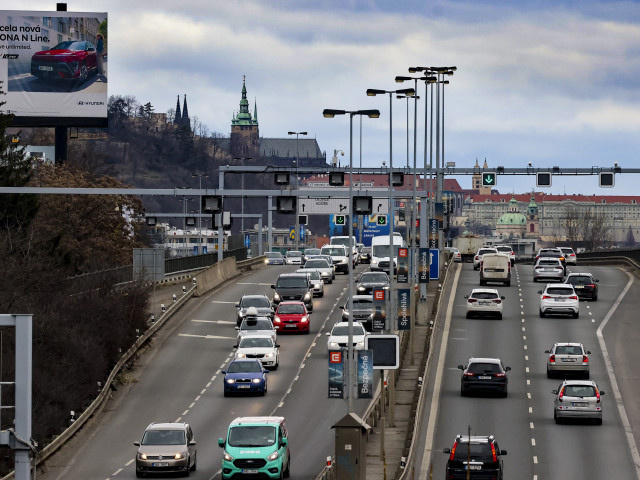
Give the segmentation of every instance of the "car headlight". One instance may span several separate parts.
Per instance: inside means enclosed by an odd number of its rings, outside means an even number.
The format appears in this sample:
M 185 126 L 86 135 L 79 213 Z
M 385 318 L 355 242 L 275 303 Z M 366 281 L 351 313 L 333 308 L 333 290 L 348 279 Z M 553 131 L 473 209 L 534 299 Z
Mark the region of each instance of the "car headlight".
M 274 318 L 274 322 L 276 323 L 280 323 L 281 321 L 280 317 L 276 315 Z
M 279 453 L 277 450 L 268 456 L 267 457 L 267 461 L 273 461 L 279 458 Z
M 263 356 L 266 358 L 273 358 L 275 356 L 274 353 L 267 353 Z
M 223 451 L 223 458 L 224 460 L 229 462 L 233 461 L 233 457 L 225 451 Z
M 278 301 L 280 300 L 280 296 L 277 291 L 276 293 L 275 291 L 274 296 L 274 301 Z
M 308 322 L 308 316 L 303 316 L 301 319 L 301 323 L 305 323 Z
M 240 317 L 244 317 L 246 314 L 246 312 L 240 311 L 238 313 L 239 318 Z
M 179 460 L 184 459 L 185 457 L 185 453 L 181 452 L 175 454 L 174 459 Z
M 139 453 L 139 458 L 143 460 L 147 460 L 147 456 L 146 453 Z
M 244 353 L 236 353 L 236 358 L 246 358 L 246 354 Z
M 226 383 L 230 384 L 234 384 L 235 382 L 235 380 L 231 378 L 225 380 L 226 382 Z
M 262 382 L 262 379 L 258 378 L 254 378 L 253 380 L 252 378 L 252 383 L 257 384 Z
M 364 341 L 360 341 L 359 343 L 358 341 L 356 346 L 359 347 L 364 347 Z
M 309 299 L 311 298 L 311 294 L 310 292 L 306 292 L 304 296 L 304 298 L 308 300 Z
M 358 291 L 365 291 L 366 289 L 367 288 L 361 285 L 360 284 L 357 288 Z
M 339 346 L 338 342 L 333 341 L 329 341 L 329 346 L 334 347 L 335 347 Z

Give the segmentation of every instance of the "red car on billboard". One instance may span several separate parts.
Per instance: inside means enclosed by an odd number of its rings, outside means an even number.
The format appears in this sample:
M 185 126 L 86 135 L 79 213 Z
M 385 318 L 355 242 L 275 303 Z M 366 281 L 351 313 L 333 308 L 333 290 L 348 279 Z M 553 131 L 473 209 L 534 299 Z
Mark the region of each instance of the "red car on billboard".
M 279 334 L 285 332 L 304 332 L 308 334 L 310 331 L 310 321 L 309 314 L 304 303 L 299 301 L 284 301 L 279 304 L 274 317 L 274 325 Z
M 32 56 L 31 63 L 31 74 L 42 80 L 72 79 L 82 83 L 87 80 L 90 74 L 96 74 L 98 71 L 97 54 L 96 48 L 90 41 L 73 41 L 64 41 L 56 45 L 49 50 L 39 51 Z

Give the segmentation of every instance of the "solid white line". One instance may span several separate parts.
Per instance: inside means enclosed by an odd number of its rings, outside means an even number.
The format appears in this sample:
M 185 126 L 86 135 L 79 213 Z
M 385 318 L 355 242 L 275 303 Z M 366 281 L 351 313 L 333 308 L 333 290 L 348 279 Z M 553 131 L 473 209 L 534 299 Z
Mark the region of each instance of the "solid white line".
M 236 337 L 219 336 L 209 335 L 202 335 L 186 334 L 180 333 L 179 336 L 186 337 L 213 339 L 215 339 L 236 340 Z
M 441 343 L 441 348 L 438 360 L 438 367 L 434 384 L 434 389 L 431 396 L 431 405 L 424 450 L 420 468 L 419 480 L 426 480 L 429 472 L 429 460 L 431 456 L 435 431 L 435 425 L 437 417 L 442 386 L 442 378 L 444 361 L 446 353 L 454 300 L 459 279 L 462 269 L 457 269 L 447 307 L 446 318 Z
M 640 479 L 640 456 L 626 412 L 623 401 L 613 369 L 604 338 L 602 333 L 606 325 L 630 288 L 634 281 L 634 277 L 626 271 L 629 281 L 603 320 L 598 327 L 596 332 L 605 363 L 607 371 L 623 426 L 631 452 L 632 458 L 635 465 L 637 478 Z
M 240 285 L 256 285 L 269 286 L 272 284 L 268 283 L 261 283 L 243 282 L 238 282 L 235 284 Z M 237 303 L 235 302 L 219 302 L 222 303 Z

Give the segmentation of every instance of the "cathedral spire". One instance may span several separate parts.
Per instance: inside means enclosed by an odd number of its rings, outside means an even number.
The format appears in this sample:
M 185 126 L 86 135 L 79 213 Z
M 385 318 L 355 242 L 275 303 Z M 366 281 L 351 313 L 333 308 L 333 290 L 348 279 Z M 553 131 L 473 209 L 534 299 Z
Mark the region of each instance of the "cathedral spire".
M 254 99 L 254 106 L 253 119 L 256 124 L 258 120 L 257 111 L 257 101 L 258 100 Z
M 174 124 L 180 124 L 180 123 L 182 119 L 181 108 L 180 110 L 179 94 L 177 97 L 177 102 L 174 120 Z
M 182 120 L 186 126 L 190 124 L 190 122 L 187 105 L 186 94 L 184 94 L 184 99 L 182 115 Z

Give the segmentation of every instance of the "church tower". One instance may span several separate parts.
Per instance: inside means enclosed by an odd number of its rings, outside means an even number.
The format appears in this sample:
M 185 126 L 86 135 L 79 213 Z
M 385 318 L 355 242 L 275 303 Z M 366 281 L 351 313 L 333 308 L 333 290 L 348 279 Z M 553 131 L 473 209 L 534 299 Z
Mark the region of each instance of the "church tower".
M 246 77 L 243 76 L 243 80 L 242 95 L 240 103 L 240 108 L 237 114 L 233 116 L 231 125 L 230 146 L 230 152 L 233 157 L 257 157 L 259 154 L 259 132 L 257 116 L 257 103 L 254 104 L 254 116 L 249 111 L 246 86 Z
M 529 237 L 535 237 L 539 236 L 540 229 L 539 224 L 539 210 L 533 193 L 530 198 L 530 202 L 528 206 L 527 213 L 527 231 L 525 235 Z
M 177 103 L 175 112 L 174 123 L 175 125 L 179 125 L 181 123 L 182 117 L 179 99 L 179 94 L 177 97 Z
M 186 94 L 184 94 L 184 100 L 182 112 L 182 124 L 186 126 L 190 126 L 190 120 L 188 112 L 186 96 Z

